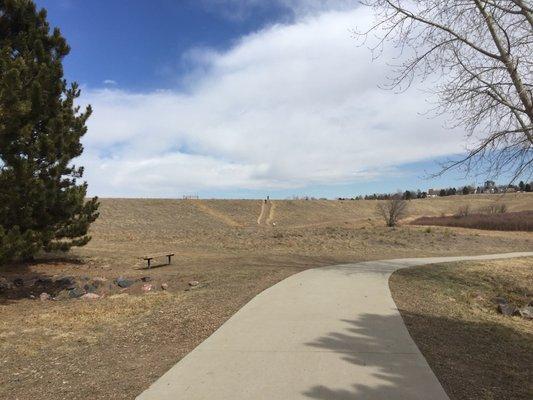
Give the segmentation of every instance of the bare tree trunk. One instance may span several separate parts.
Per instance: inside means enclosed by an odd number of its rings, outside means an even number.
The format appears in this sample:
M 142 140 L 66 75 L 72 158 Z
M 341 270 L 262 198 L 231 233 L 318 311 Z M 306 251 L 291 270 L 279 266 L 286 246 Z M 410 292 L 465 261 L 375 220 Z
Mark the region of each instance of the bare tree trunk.
M 491 15 L 487 13 L 484 7 L 479 0 L 474 0 L 485 21 L 496 46 L 500 54 L 501 60 L 503 62 L 516 89 L 520 99 L 524 107 L 525 112 L 528 116 L 531 124 L 533 124 L 533 101 L 528 97 L 528 93 L 517 71 L 517 61 L 513 61 L 508 51 L 504 47 L 501 39 L 496 31 L 494 21 Z M 533 138 L 531 133 L 526 128 L 525 133 L 529 141 L 533 144 Z

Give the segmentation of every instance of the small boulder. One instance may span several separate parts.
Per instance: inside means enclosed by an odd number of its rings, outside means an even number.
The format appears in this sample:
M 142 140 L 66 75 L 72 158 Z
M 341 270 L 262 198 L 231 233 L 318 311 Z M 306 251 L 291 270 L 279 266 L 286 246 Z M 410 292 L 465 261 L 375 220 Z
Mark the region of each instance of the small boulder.
M 24 280 L 21 278 L 15 278 L 13 281 L 13 285 L 17 287 L 20 287 L 24 286 Z
M 30 287 L 32 287 L 36 285 L 37 279 L 30 279 L 25 282 L 25 286 Z
M 120 277 L 116 279 L 115 282 L 118 286 L 122 288 L 126 288 L 134 284 L 135 282 L 132 280 L 127 279 L 123 277 Z
M 99 298 L 102 297 L 95 293 L 87 293 L 79 297 L 83 300 L 94 300 L 101 299 Z
M 76 287 L 68 291 L 68 293 L 70 298 L 78 298 L 84 295 L 85 293 L 86 292 L 82 289 L 78 287 Z
M 6 278 L 0 277 L 0 291 L 8 290 L 12 288 L 12 283 L 7 280 Z
M 57 279 L 56 278 L 56 283 L 67 288 L 72 286 L 76 284 L 74 277 L 70 276 L 64 276 Z
M 148 282 L 152 281 L 152 278 L 149 276 L 143 276 L 145 277 L 141 277 L 140 280 L 144 282 Z
M 148 292 L 153 290 L 154 288 L 155 287 L 151 284 L 150 284 L 147 283 L 142 285 L 142 289 L 144 292 Z
M 42 277 L 43 278 L 38 278 L 35 283 L 36 285 L 43 286 L 51 285 L 53 282 L 54 281 L 50 278 Z
M 499 304 L 498 305 L 498 310 L 501 314 L 505 315 L 510 316 L 516 313 L 518 308 L 513 305 L 508 303 L 501 303 Z
M 529 305 L 518 309 L 518 311 L 519 315 L 523 318 L 528 319 L 533 319 L 533 306 Z
M 189 284 L 190 287 L 195 287 L 199 285 L 199 282 L 194 280 L 192 281 L 190 281 Z
M 48 293 L 42 292 L 44 293 L 41 293 L 39 297 L 41 301 L 48 301 L 52 299 L 52 298 Z
M 92 283 L 88 283 L 84 285 L 84 290 L 89 293 L 94 292 L 97 290 L 97 286 Z
M 161 285 L 161 289 L 164 290 L 168 290 L 168 284 L 166 283 L 162 283 Z

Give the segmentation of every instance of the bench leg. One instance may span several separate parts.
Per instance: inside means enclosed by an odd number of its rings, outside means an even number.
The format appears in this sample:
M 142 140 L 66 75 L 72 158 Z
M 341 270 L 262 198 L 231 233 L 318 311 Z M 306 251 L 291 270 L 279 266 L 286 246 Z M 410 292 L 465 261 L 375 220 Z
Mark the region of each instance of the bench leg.
M 152 268 L 151 267 L 151 261 L 149 258 L 147 261 L 148 269 Z
M 170 266 L 171 262 L 171 257 L 173 257 L 169 255 L 167 256 L 168 258 L 168 263 Z

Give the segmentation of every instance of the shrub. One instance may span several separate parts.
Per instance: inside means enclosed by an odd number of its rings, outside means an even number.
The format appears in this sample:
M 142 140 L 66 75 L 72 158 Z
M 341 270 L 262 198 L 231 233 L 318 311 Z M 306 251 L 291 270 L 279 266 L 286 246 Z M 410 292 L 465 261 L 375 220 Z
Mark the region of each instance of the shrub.
M 469 205 L 465 205 L 465 206 L 460 207 L 456 214 L 454 215 L 457 217 L 464 217 L 470 215 L 470 207 Z
M 397 225 L 399 220 L 405 217 L 407 213 L 407 201 L 401 198 L 401 196 L 397 196 L 388 200 L 378 203 L 376 207 L 377 214 L 382 218 L 388 227 L 393 227 Z
M 414 225 L 432 225 L 439 226 L 462 227 L 476 229 L 510 231 L 533 231 L 533 211 L 524 211 L 520 212 L 497 213 L 485 214 L 476 213 L 463 216 L 425 217 L 418 218 L 410 223 Z

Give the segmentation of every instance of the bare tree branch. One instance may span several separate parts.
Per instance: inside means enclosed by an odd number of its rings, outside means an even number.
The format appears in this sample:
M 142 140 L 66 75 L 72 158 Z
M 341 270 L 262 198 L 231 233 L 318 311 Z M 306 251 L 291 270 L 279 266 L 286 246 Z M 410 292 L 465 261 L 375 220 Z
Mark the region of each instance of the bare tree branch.
M 393 67 L 393 74 L 386 88 L 405 90 L 417 79 L 436 78 L 433 90 L 438 100 L 433 112 L 448 115 L 450 128 L 464 128 L 467 147 L 466 157 L 443 164 L 439 175 L 453 168 L 464 168 L 468 174 L 481 171 L 494 177 L 503 173 L 510 174 L 516 178 L 517 174 L 533 175 L 533 13 L 532 2 L 524 0 L 464 0 L 449 2 L 438 0 L 361 0 L 363 4 L 374 10 L 376 20 L 370 29 L 357 35 L 366 39 L 370 34 L 377 36 L 378 42 L 371 50 L 380 56 L 385 45 L 389 43 L 400 52 L 401 64 Z

